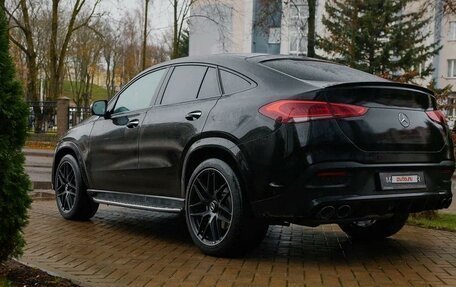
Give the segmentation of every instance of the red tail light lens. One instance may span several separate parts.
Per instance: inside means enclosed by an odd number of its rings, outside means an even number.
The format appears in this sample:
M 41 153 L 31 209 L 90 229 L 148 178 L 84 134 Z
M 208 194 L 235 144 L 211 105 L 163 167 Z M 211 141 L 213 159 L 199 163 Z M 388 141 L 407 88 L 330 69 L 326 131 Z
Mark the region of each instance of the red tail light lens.
M 446 123 L 445 115 L 439 110 L 435 110 L 431 111 L 427 111 L 426 113 L 430 119 L 434 121 L 439 123 L 444 124 Z
M 284 123 L 297 122 L 302 122 L 319 119 L 337 118 L 358 117 L 364 115 L 369 109 L 365 107 L 346 104 L 332 103 L 317 101 L 282 100 L 280 100 L 266 105 L 260 108 L 259 112 L 264 115 L 275 120 L 279 120 Z

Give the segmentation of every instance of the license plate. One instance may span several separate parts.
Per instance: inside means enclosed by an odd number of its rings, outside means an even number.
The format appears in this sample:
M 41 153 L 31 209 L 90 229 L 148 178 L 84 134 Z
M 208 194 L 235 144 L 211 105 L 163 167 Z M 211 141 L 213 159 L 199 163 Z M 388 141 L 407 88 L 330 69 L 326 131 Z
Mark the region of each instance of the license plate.
M 425 178 L 423 172 L 403 172 L 399 173 L 379 173 L 380 178 L 381 186 L 383 190 L 406 189 L 422 189 L 426 188 Z

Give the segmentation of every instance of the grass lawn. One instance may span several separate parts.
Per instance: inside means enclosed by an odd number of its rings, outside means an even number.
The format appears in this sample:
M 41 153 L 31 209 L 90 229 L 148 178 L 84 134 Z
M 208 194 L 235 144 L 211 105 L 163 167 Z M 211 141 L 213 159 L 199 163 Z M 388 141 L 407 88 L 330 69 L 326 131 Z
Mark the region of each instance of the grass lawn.
M 438 213 L 436 218 L 434 219 L 429 219 L 422 217 L 415 217 L 411 216 L 408 220 L 408 224 L 427 228 L 442 230 L 452 231 L 456 231 L 456 214 L 440 213 Z
M 100 86 L 94 84 L 92 92 L 92 96 L 91 100 L 92 102 L 98 100 L 104 100 L 108 98 L 107 95 L 107 91 L 104 87 Z M 67 80 L 65 80 L 63 86 L 63 96 L 67 97 L 71 99 L 73 98 L 73 95 L 71 87 L 71 82 Z
M 10 281 L 2 277 L 0 277 L 0 287 L 10 287 L 11 285 Z

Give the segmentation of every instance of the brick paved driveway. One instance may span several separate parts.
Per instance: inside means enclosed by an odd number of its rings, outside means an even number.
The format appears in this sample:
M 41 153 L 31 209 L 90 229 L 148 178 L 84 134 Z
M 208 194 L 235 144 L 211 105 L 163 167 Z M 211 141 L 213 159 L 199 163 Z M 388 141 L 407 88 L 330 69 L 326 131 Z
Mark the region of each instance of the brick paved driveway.
M 456 285 L 456 233 L 429 230 L 413 227 L 407 227 L 392 239 L 374 245 L 352 242 L 334 225 L 316 228 L 309 228 L 297 226 L 270 228 L 267 238 L 257 250 L 242 259 L 223 259 L 204 256 L 193 246 L 182 218 L 176 215 L 137 211 L 111 207 L 102 207 L 91 222 L 67 222 L 59 216 L 53 201 L 36 201 L 30 213 L 30 223 L 24 232 L 28 244 L 22 261 L 71 279 L 85 286 L 214 286 L 425 286 Z

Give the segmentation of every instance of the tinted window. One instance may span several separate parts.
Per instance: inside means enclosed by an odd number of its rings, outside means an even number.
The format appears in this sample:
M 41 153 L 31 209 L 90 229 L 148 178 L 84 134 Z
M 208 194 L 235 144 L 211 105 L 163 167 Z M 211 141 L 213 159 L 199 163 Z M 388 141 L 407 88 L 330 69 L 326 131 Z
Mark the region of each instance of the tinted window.
M 316 81 L 340 82 L 365 81 L 377 81 L 382 79 L 370 74 L 341 65 L 329 63 L 313 61 L 291 60 L 287 59 L 285 60 L 278 60 L 263 62 L 263 64 L 274 69 L 292 76 L 303 80 Z
M 251 83 L 244 79 L 230 72 L 223 70 L 220 71 L 220 72 L 223 89 L 225 94 L 231 94 L 249 89 L 251 87 Z
M 170 104 L 184 102 L 196 99 L 197 97 L 200 86 L 207 69 L 207 67 L 199 66 L 176 66 L 171 76 L 169 81 L 163 98 L 161 104 Z
M 143 109 L 149 107 L 151 103 L 153 97 L 159 87 L 161 80 L 166 73 L 167 69 L 163 69 L 158 71 L 150 73 L 140 78 L 134 82 L 121 93 L 117 101 L 114 111 L 114 113 L 118 113 Z
M 220 92 L 217 77 L 217 70 L 214 68 L 208 68 L 199 92 L 198 97 L 200 99 L 208 98 L 221 95 L 220 94 Z

